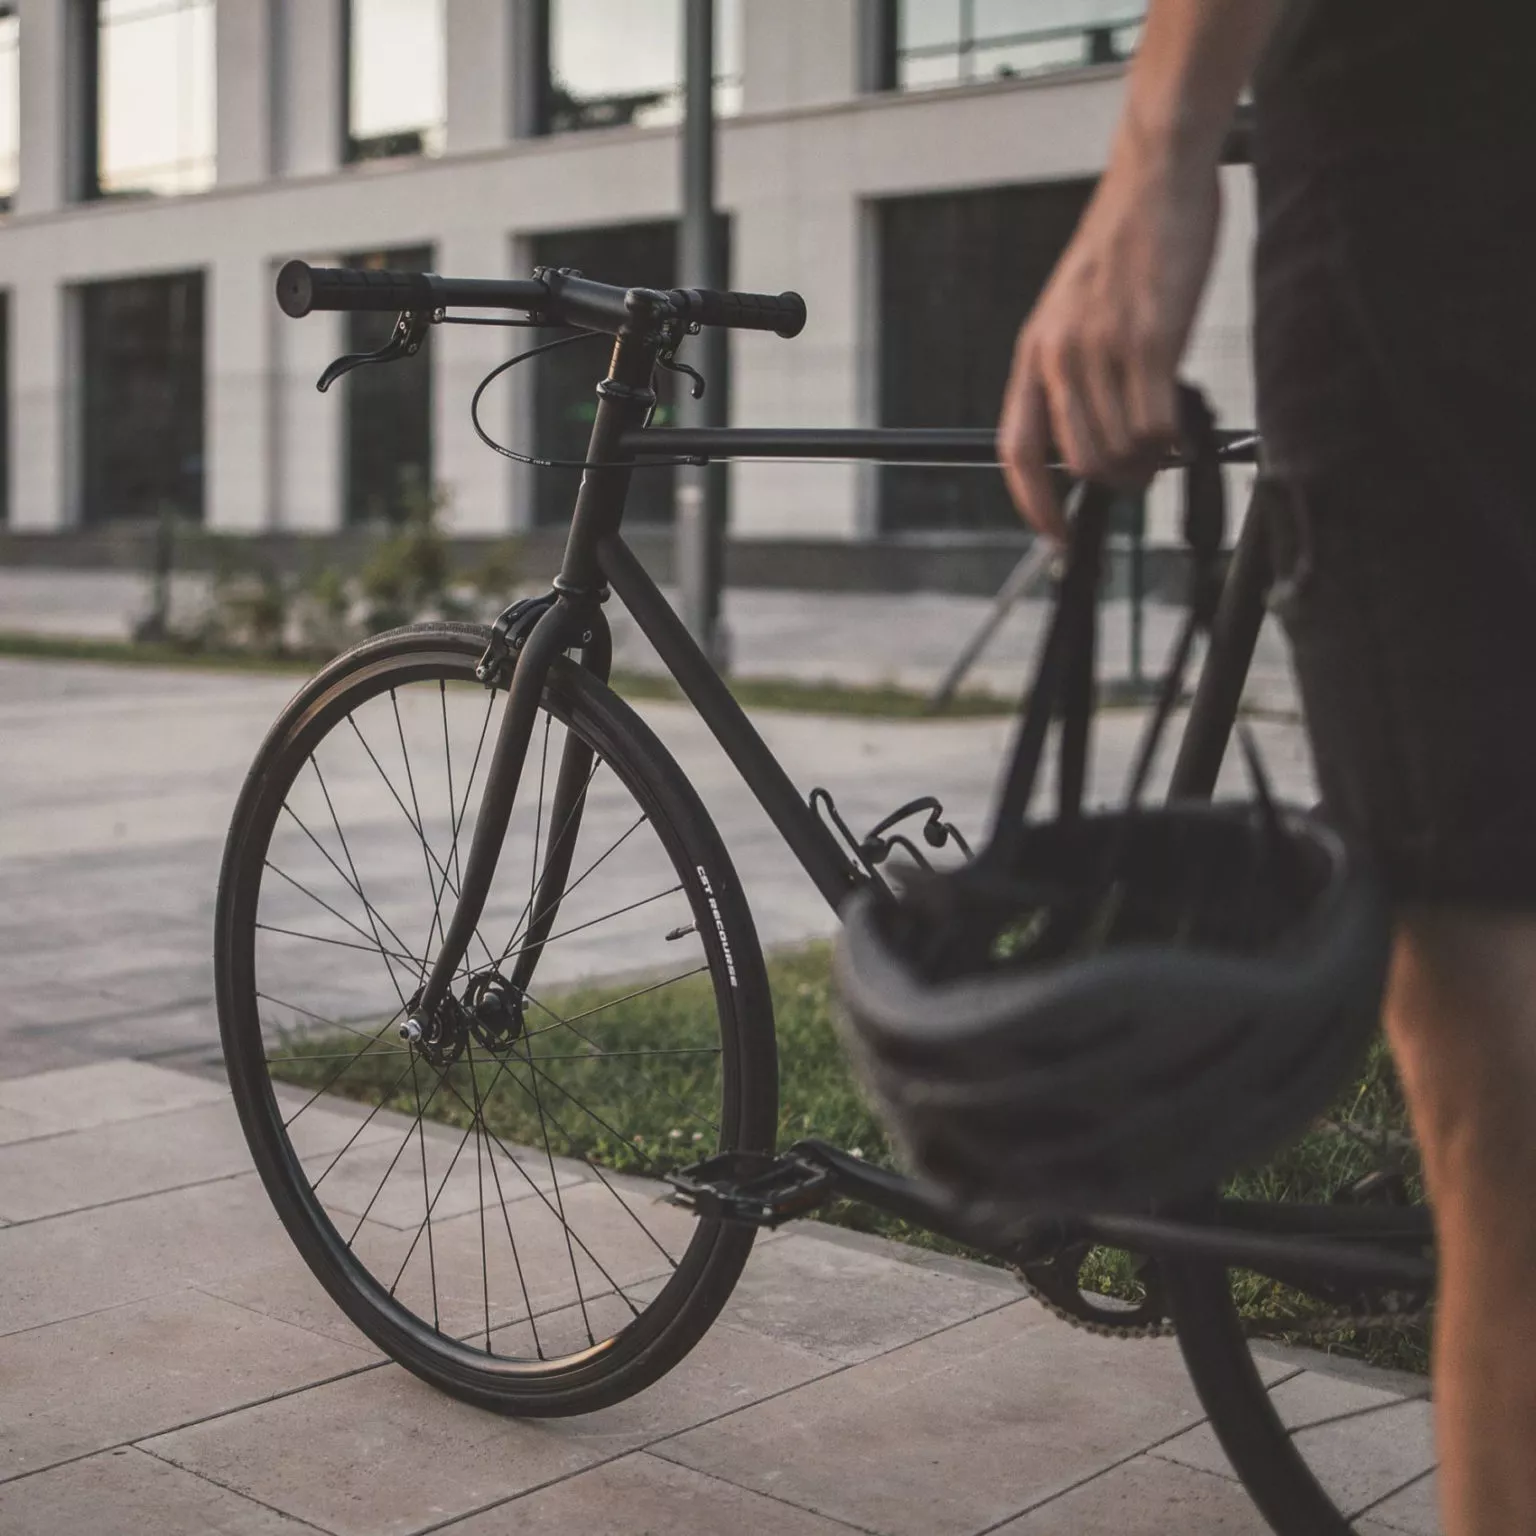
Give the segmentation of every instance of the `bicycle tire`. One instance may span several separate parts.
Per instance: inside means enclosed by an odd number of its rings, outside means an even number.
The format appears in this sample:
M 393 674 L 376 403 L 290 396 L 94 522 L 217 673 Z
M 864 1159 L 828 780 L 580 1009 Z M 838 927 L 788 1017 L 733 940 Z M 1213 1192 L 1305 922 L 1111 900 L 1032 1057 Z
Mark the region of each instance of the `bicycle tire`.
M 589 1260 L 603 1268 L 590 1247 L 566 1217 L 572 1184 L 560 1195 L 559 1170 L 567 1156 L 552 1152 L 539 1085 L 552 1106 L 556 1056 L 536 1053 L 531 1028 L 524 1023 L 521 1047 L 509 1047 L 481 1103 L 479 1080 L 491 1067 L 483 1052 L 478 1063 L 470 1040 L 468 1075 L 475 1097 L 470 1123 L 481 1180 L 480 1255 L 486 1289 L 484 1349 L 439 1322 L 438 1256 L 432 1242 L 432 1215 L 460 1160 L 457 1152 L 435 1195 L 428 1196 L 426 1129 L 418 1085 L 416 1134 L 421 1143 L 422 1193 L 431 1262 L 432 1318 L 428 1319 L 396 1297 L 343 1236 L 315 1188 L 327 1175 L 307 1172 L 284 1117 L 264 1036 L 257 940 L 259 926 L 264 880 L 278 822 L 297 778 L 312 757 L 324 788 L 318 755 L 327 741 L 341 741 L 346 720 L 364 741 L 353 715 L 387 696 L 400 723 L 400 693 L 416 683 L 435 684 L 443 712 L 443 736 L 449 767 L 449 816 L 456 845 L 469 813 L 455 814 L 448 699 L 487 698 L 474 681 L 474 667 L 489 637 L 480 626 L 440 623 L 414 626 L 375 637 L 340 657 L 303 688 L 278 717 L 245 780 L 226 843 L 216 914 L 216 981 L 221 1033 L 231 1087 L 253 1158 L 285 1228 L 314 1275 L 355 1325 L 390 1357 L 443 1391 L 481 1407 L 507 1414 L 549 1416 L 590 1412 L 639 1392 L 675 1366 L 701 1338 L 729 1296 L 753 1245 L 752 1230 L 703 1220 L 690 1228 L 685 1247 L 656 1295 L 640 1297 L 641 1307 L 619 1282 L 618 1291 L 634 1315 L 610 1337 L 595 1340 L 579 1274 Z M 771 998 L 758 940 L 742 889 L 717 830 L 677 763 L 638 716 L 604 684 L 566 657 L 552 667 L 543 701 L 546 765 L 553 722 L 596 753 L 581 803 L 604 763 L 633 800 L 675 876 L 709 980 L 697 983 L 697 994 L 712 1001 L 718 1023 L 718 1150 L 772 1150 L 777 1128 L 777 1070 Z M 496 1142 L 512 1166 L 519 1160 L 490 1130 L 490 1095 L 504 1075 L 537 1102 L 556 1199 L 522 1193 L 518 1220 L 550 1222 L 557 1204 L 581 1311 L 592 1345 L 550 1359 L 499 1354 L 503 1323 L 492 1327 L 486 1209 L 482 1147 L 494 1171 L 499 1164 Z M 564 1310 L 538 1311 L 528 1289 L 506 1197 L 496 1185 L 524 1301 L 537 1346 L 540 1317 L 564 1318 Z M 588 1157 L 585 1162 L 616 1201 L 635 1217 L 629 1184 Z M 370 902 L 351 849 L 352 889 L 376 934 L 384 900 Z M 430 1066 L 413 1045 L 404 1049 L 413 1084 Z M 524 1157 L 520 1171 L 537 1194 L 542 1167 Z M 616 1058 L 648 1053 L 602 1049 L 602 1066 L 617 1072 Z M 393 982 L 397 969 L 387 956 L 398 940 L 379 940 L 379 953 Z M 440 906 L 455 854 L 450 850 L 436 891 Z M 382 1028 L 359 1053 L 384 1054 Z M 427 848 L 427 819 L 418 804 L 415 830 Z M 462 1058 L 442 1067 L 444 1082 L 463 1064 Z M 357 1225 L 362 1232 L 377 1207 L 371 1202 Z M 594 811 L 584 810 L 578 839 L 592 823 Z M 414 721 L 412 706 L 421 696 L 407 695 L 406 717 Z M 326 1010 L 317 1007 L 308 1017 L 330 1023 Z M 348 887 L 340 854 L 331 859 Z M 566 877 L 567 905 L 578 881 Z M 408 958 L 425 966 L 426 954 L 410 951 Z M 407 753 L 405 725 L 401 725 L 401 752 Z M 419 1247 L 419 1228 L 405 1266 Z M 646 1207 L 650 1219 L 661 1220 L 661 1211 Z M 538 865 L 538 833 L 530 869 Z M 344 846 L 343 822 L 332 810 Z M 436 879 L 429 859 L 427 885 Z M 572 1057 L 594 1056 L 584 1047 Z M 472 1249 L 472 1234 L 459 1246 Z
M 1260 1513 L 1279 1536 L 1352 1536 L 1353 1526 L 1322 1487 L 1275 1410 L 1244 1335 L 1224 1265 L 1166 1260 L 1158 1266 L 1167 1307 L 1190 1378 L 1222 1450 Z
M 1390 1377 L 1338 1386 L 1331 1407 L 1316 1403 L 1288 1427 L 1270 1394 L 1284 1389 L 1297 1371 L 1310 1368 L 1293 1356 L 1271 1382 L 1264 1380 L 1241 1319 L 1231 1269 L 1210 1261 L 1164 1261 L 1157 1266 L 1167 1312 L 1174 1325 L 1186 1367 L 1213 1432 L 1233 1471 L 1276 1536 L 1353 1536 L 1357 1530 L 1381 1528 L 1374 1522 L 1380 1507 L 1425 1480 L 1427 1468 L 1404 1468 L 1374 1487 L 1363 1487 L 1359 1475 L 1364 1462 L 1341 1463 L 1337 1446 L 1327 1458 L 1327 1478 L 1320 1477 L 1299 1442 L 1310 1429 L 1325 1437 L 1338 1432 L 1344 1420 L 1360 1424 L 1378 1413 L 1397 1414 L 1428 1393 L 1399 1396 Z M 1306 1399 L 1292 1399 L 1293 1414 Z M 1374 1450 L 1380 1442 L 1367 1439 L 1363 1444 Z

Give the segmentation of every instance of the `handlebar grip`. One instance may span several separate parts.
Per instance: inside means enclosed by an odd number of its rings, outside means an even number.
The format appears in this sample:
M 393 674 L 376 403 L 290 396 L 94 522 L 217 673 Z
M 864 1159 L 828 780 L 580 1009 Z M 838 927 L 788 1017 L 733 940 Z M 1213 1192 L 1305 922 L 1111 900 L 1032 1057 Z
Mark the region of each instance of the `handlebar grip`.
M 798 293 L 786 292 L 776 295 L 698 289 L 688 290 L 676 289 L 669 294 L 684 318 L 690 322 L 733 329 L 771 331 L 787 339 L 798 335 L 804 328 L 807 317 L 805 301 Z
M 314 268 L 300 260 L 291 260 L 282 267 L 275 285 L 279 304 L 286 315 L 299 319 L 314 311 L 402 311 L 431 303 L 432 291 L 427 274 L 385 270 Z

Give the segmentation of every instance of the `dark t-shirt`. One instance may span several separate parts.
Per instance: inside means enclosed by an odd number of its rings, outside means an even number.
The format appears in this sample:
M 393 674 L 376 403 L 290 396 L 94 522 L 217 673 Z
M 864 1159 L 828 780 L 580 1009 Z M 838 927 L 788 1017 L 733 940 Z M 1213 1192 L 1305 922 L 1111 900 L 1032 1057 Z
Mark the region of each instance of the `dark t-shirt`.
M 1531 154 L 1536 146 L 1536 5 L 1532 0 L 1290 0 L 1256 80 L 1258 153 L 1268 157 L 1349 158 L 1366 155 L 1429 151 Z

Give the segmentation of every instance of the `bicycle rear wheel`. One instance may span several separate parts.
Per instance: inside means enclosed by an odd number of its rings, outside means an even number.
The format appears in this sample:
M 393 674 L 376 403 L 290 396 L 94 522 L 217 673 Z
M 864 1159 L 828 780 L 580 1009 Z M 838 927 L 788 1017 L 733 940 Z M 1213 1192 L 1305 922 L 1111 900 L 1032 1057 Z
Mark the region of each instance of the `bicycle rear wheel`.
M 766 975 L 746 902 L 718 835 L 680 770 L 645 725 L 599 681 L 566 659 L 552 669 L 496 879 L 439 1038 L 408 1045 L 398 1035 L 451 914 L 505 693 L 488 694 L 473 678 L 487 631 L 439 623 L 371 639 L 330 666 L 283 711 L 251 769 L 227 841 L 218 902 L 216 960 L 220 1024 L 230 1081 L 253 1157 L 280 1216 L 309 1267 L 355 1324 L 397 1361 L 452 1395 L 501 1412 L 545 1415 L 587 1412 L 637 1392 L 673 1366 L 699 1339 L 729 1295 L 753 1242 L 751 1231 L 692 1219 L 658 1201 L 660 1173 L 718 1150 L 770 1150 L 776 1125 L 776 1062 Z M 579 814 L 552 817 L 564 763 Z M 569 861 L 558 899 L 538 878 L 556 855 Z
M 1350 1536 L 1399 1530 L 1421 1536 L 1436 1532 L 1433 1431 L 1427 1367 L 1429 1298 L 1377 1293 L 1324 1300 L 1213 1262 L 1164 1262 L 1158 1267 L 1165 1303 L 1210 1426 L 1162 1449 L 1161 1453 L 1213 1471 L 1224 1470 L 1222 1453 L 1279 1536 Z M 1386 1170 L 1372 1170 L 1358 1140 L 1331 1118 L 1309 1132 L 1268 1175 L 1278 1190 L 1248 1187 L 1233 1191 L 1248 1198 L 1299 1197 L 1286 1189 L 1298 1168 L 1331 1168 L 1343 1193 L 1358 1191 L 1367 1171 L 1379 1192 Z M 1400 1150 L 1391 1180 L 1398 1202 L 1409 1198 L 1418 1181 L 1401 1170 L 1414 1159 Z

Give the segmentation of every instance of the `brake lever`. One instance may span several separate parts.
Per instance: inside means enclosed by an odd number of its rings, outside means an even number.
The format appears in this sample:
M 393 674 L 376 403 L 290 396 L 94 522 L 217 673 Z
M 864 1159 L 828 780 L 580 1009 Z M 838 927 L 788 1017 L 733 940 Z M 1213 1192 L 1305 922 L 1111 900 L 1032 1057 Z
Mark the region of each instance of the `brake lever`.
M 398 317 L 391 338 L 383 347 L 371 352 L 344 355 L 331 362 L 320 376 L 316 387 L 321 394 L 327 392 L 333 383 L 350 371 L 366 365 L 386 363 L 417 354 L 428 329 L 441 312 L 430 310 L 402 311 Z

